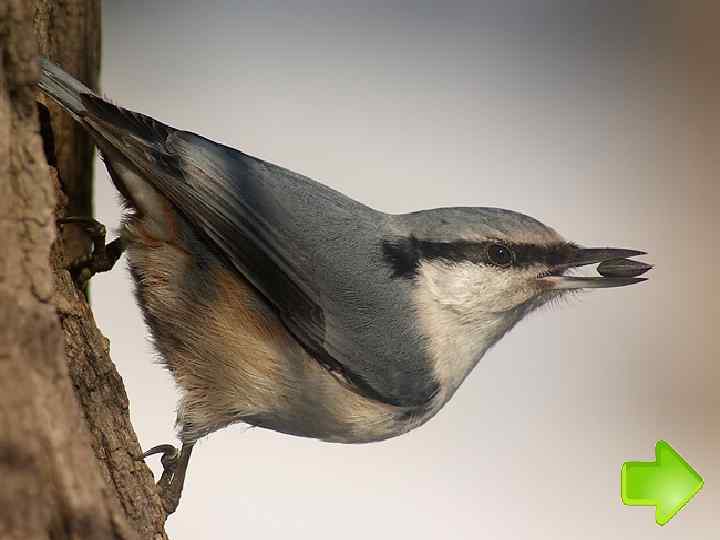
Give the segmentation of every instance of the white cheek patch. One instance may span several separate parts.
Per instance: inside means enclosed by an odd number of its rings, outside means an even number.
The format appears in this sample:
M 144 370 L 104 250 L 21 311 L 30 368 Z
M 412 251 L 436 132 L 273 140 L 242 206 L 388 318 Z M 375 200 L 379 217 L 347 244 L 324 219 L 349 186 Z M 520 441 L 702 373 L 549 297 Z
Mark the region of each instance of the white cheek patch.
M 425 260 L 421 264 L 416 278 L 415 299 L 417 314 L 423 333 L 427 336 L 436 377 L 442 388 L 437 400 L 441 405 L 450 397 L 487 350 L 515 324 L 524 313 L 521 309 L 515 309 L 533 297 L 537 292 L 530 284 L 535 273 L 535 269 L 500 269 L 468 262 L 458 263 Z
M 506 311 L 524 302 L 537 293 L 537 289 L 533 285 L 533 277 L 543 270 L 539 266 L 525 269 L 505 268 L 498 268 L 469 262 L 453 263 L 441 261 L 423 261 L 418 272 L 418 285 L 427 289 L 437 303 L 444 305 L 467 318 L 482 317 L 490 313 Z

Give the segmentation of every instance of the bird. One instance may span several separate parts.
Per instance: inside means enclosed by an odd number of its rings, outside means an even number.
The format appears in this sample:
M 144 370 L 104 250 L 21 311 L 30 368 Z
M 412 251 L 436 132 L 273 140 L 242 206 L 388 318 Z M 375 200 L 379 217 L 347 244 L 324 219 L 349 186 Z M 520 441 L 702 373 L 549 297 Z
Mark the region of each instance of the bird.
M 200 439 L 231 424 L 240 423 L 335 443 L 367 443 L 391 438 L 417 428 L 434 416 L 450 399 L 484 354 L 524 317 L 546 303 L 584 289 L 620 287 L 640 283 L 651 265 L 630 259 L 646 252 L 619 248 L 589 248 L 565 239 L 551 227 L 517 211 L 485 207 L 447 207 L 392 215 L 370 207 L 305 176 L 110 102 L 45 58 L 40 58 L 39 88 L 58 103 L 90 134 L 127 209 L 117 238 L 105 245 L 105 227 L 87 216 L 70 216 L 59 221 L 82 224 L 93 238 L 94 251 L 71 268 L 81 280 L 108 269 L 125 253 L 139 305 L 161 361 L 173 376 L 180 391 L 177 420 L 180 449 L 171 444 L 156 445 L 142 455 L 162 454 L 163 473 L 157 485 L 168 514 L 178 506 L 193 445 Z M 578 267 L 598 263 L 605 265 L 601 276 L 568 275 Z

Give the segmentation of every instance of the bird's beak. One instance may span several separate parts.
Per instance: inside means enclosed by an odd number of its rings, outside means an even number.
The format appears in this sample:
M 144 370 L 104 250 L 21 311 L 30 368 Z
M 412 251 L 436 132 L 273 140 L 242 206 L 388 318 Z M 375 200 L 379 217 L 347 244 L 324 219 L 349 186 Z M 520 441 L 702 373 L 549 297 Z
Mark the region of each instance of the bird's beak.
M 649 264 L 629 259 L 631 257 L 647 254 L 645 252 L 633 250 L 613 248 L 578 248 L 566 263 L 557 266 L 537 277 L 543 286 L 554 289 L 608 288 L 630 285 L 647 280 L 638 276 L 650 270 L 653 266 Z M 599 262 L 598 271 L 601 277 L 567 276 L 563 275 L 564 270 Z

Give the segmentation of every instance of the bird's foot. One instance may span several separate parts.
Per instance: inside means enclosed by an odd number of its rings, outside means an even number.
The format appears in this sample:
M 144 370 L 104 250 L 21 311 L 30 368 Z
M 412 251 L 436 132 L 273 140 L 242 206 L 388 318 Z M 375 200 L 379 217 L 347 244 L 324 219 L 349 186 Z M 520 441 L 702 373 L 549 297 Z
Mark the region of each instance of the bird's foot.
M 143 458 L 156 454 L 162 453 L 161 462 L 163 468 L 163 472 L 160 479 L 156 484 L 165 510 L 168 515 L 173 513 L 177 509 L 182 493 L 188 464 L 194 443 L 183 445 L 180 451 L 172 445 L 168 444 L 159 445 L 150 449 L 143 454 Z
M 177 467 L 178 460 L 180 453 L 176 447 L 170 444 L 165 444 L 161 445 L 158 445 L 150 449 L 143 453 L 143 458 L 147 458 L 148 456 L 161 453 L 161 463 L 163 467 L 163 472 L 157 485 L 161 492 L 166 491 L 171 481 Z
M 105 243 L 106 237 L 106 230 L 105 226 L 93 218 L 81 217 L 67 217 L 56 220 L 59 225 L 73 224 L 81 227 L 89 236 L 92 242 L 92 249 L 91 253 L 79 257 L 69 264 L 68 269 L 79 288 L 83 288 L 95 274 L 111 270 L 122 255 L 126 247 L 125 243 L 120 236 L 108 244 Z

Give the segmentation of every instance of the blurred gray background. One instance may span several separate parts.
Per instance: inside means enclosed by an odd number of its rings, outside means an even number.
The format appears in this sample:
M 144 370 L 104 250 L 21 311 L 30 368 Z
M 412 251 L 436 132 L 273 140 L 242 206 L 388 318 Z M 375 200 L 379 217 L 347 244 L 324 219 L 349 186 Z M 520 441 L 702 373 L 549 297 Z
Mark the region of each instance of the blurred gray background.
M 103 90 L 115 102 L 310 176 L 388 213 L 455 205 L 500 206 L 533 215 L 579 243 L 644 248 L 657 266 L 644 286 L 594 292 L 530 316 L 489 352 L 446 407 L 432 421 L 412 433 L 383 443 L 355 446 L 335 445 L 237 426 L 202 440 L 194 453 L 181 506 L 167 526 L 174 540 L 205 538 L 330 538 L 657 539 L 706 540 L 719 537 L 720 523 L 720 365 L 718 283 L 720 217 L 717 34 L 717 9 L 703 3 L 598 1 L 396 2 L 111 0 L 104 3 Z M 111 341 L 111 353 L 127 386 L 135 428 L 144 447 L 174 440 L 175 387 L 155 359 L 125 271 L 121 269 L 95 278 L 93 296 L 97 322 Z M 620 466 L 626 460 L 653 460 L 654 443 L 661 438 L 671 443 L 705 478 L 705 488 L 663 529 L 654 524 L 654 510 L 620 504 Z M 98 162 L 96 212 L 108 226 L 117 226 L 121 209 L 102 165 Z

